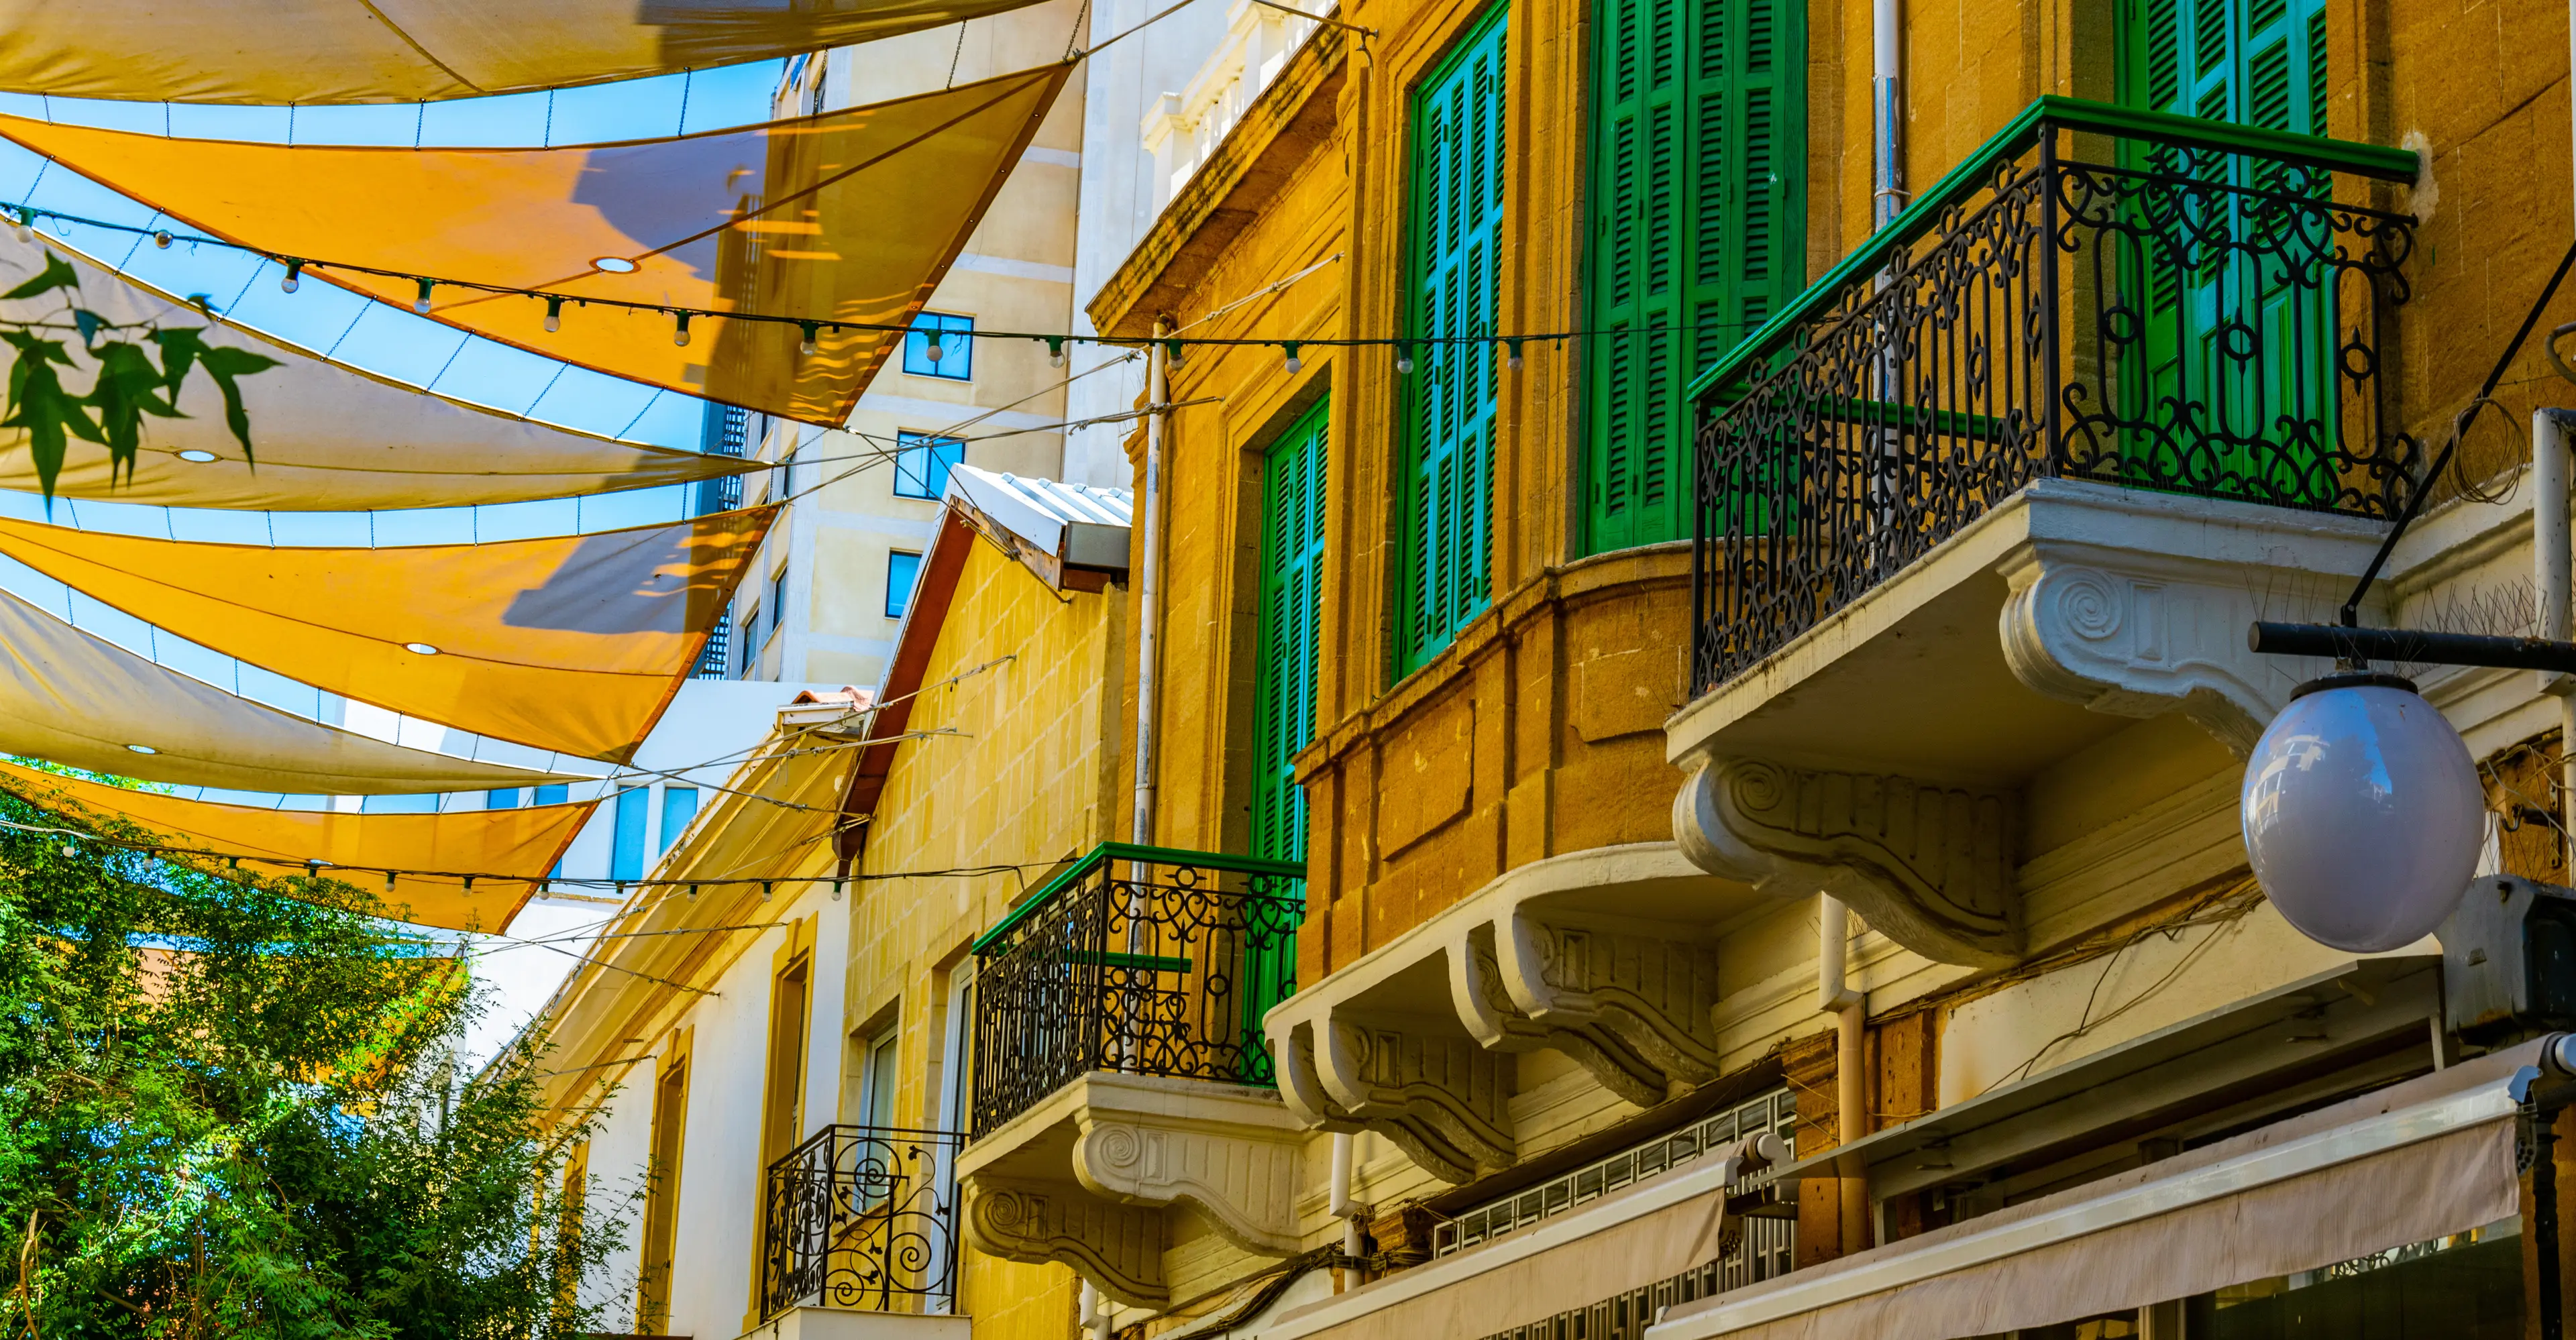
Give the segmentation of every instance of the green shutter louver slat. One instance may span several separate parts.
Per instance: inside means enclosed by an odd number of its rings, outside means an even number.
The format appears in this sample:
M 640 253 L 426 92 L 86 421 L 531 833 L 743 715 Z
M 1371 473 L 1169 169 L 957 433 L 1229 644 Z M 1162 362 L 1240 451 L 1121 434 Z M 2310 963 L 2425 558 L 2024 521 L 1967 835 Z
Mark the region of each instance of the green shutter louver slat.
M 1487 345 L 1446 342 L 1494 334 L 1506 151 L 1503 98 L 1507 7 L 1497 4 L 1425 79 L 1413 97 L 1412 187 L 1408 199 L 1406 327 L 1422 343 L 1413 347 L 1414 375 L 1400 382 L 1403 552 L 1408 569 L 1396 582 L 1394 673 L 1408 673 L 1434 656 L 1486 603 L 1490 579 L 1489 518 L 1496 353 Z M 1644 85 L 1652 72 L 1639 68 L 1633 78 Z
M 1320 567 L 1324 550 L 1324 501 L 1328 455 L 1328 403 L 1319 401 L 1274 441 L 1263 456 L 1262 567 L 1258 600 L 1250 845 L 1252 855 L 1269 859 L 1305 861 L 1307 824 L 1304 794 L 1293 780 L 1290 760 L 1312 740 L 1320 611 Z
M 1598 0 L 1589 207 L 1593 216 L 1586 326 L 1600 332 L 1655 331 L 1596 337 L 1587 349 L 1584 551 L 1597 553 L 1688 535 L 1691 410 L 1682 395 L 1693 374 L 1719 359 L 1800 284 L 1796 255 L 1803 9 L 1790 0 Z

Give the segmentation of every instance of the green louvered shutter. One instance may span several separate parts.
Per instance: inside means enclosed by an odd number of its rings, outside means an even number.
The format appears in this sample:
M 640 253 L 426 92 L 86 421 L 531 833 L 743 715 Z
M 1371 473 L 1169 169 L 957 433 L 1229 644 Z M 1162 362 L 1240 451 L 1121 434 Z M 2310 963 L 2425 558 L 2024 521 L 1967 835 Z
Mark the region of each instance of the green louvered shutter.
M 1264 455 L 1263 518 L 1250 846 L 1253 856 L 1303 862 L 1306 858 L 1306 811 L 1304 794 L 1294 781 L 1289 760 L 1311 740 L 1314 714 L 1327 455 L 1327 403 L 1320 402 L 1277 438 Z
M 2132 287 L 2146 301 L 2145 375 L 2133 385 L 2144 413 L 2180 401 L 2200 406 L 2214 424 L 2237 438 L 2278 440 L 2282 419 L 2317 421 L 2330 441 L 2334 409 L 2334 295 L 2330 280 L 2303 288 L 2273 259 L 2258 260 L 2193 240 L 2208 233 L 2244 235 L 2267 224 L 2251 216 L 2246 201 L 2202 195 L 2190 226 L 2170 230 L 2168 243 L 2131 259 Z M 2327 20 L 2324 0 L 2124 0 L 2129 14 L 2120 70 L 2123 98 L 2148 109 L 2316 135 L 2327 133 Z M 2240 447 L 2214 461 L 2222 492 L 2228 477 L 2248 481 L 2261 470 L 2273 490 L 2297 491 L 2280 460 L 2264 461 Z M 2252 367 L 2220 352 L 2230 325 L 2258 314 L 2262 341 Z M 2283 169 L 2234 160 L 2226 184 L 2272 191 L 2283 186 Z M 2295 472 L 2330 498 L 2335 483 L 2322 466 L 2313 463 Z M 2133 167 L 2173 166 L 2134 146 L 2123 157 Z M 2233 218 L 2210 219 L 2212 208 L 2228 208 Z
M 1412 98 L 1411 181 L 1407 202 L 1406 333 L 1425 342 L 1412 347 L 1414 372 L 1401 380 L 1402 542 L 1395 592 L 1395 673 L 1407 674 L 1435 656 L 1490 599 L 1489 513 L 1497 354 L 1487 345 L 1431 342 L 1493 333 L 1504 192 L 1506 6 L 1498 2 L 1424 80 Z
M 1595 339 L 1587 351 L 1586 550 L 1595 553 L 1687 536 L 1690 412 L 1681 395 L 1689 381 L 1793 294 L 1800 281 L 1803 10 L 1794 0 L 1597 0 L 1594 34 L 1588 326 L 1598 331 L 1665 330 L 1663 334 Z

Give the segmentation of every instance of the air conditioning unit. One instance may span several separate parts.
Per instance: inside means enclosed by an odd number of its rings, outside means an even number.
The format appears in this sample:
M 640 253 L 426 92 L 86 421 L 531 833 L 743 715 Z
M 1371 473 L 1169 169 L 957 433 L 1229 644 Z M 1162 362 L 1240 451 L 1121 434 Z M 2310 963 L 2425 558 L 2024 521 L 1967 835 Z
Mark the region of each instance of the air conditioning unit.
M 2544 1029 L 2576 1029 L 2576 890 L 2508 875 L 2484 875 L 2473 879 L 2460 905 L 2436 933 L 2443 949 L 2446 1023 L 2453 1032 L 2481 1040 Z

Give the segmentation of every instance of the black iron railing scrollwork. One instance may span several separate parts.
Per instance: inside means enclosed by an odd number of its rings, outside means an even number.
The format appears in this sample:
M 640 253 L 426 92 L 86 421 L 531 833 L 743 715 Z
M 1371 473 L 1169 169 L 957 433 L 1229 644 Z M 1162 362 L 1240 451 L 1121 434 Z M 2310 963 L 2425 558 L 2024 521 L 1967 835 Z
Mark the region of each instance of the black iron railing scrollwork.
M 1096 849 L 976 941 L 970 1107 L 974 1136 L 986 1135 L 1086 1072 L 1109 1071 L 1271 1087 L 1276 1077 L 1261 1025 L 1262 1014 L 1294 991 L 1297 929 L 1304 915 L 1303 868 L 1292 863 L 1112 843 Z
M 1693 693 L 1731 680 L 2040 478 L 2061 478 L 2375 518 L 2393 517 L 2420 482 L 2424 452 L 2392 414 L 2384 323 L 2404 297 L 2412 218 L 2366 204 L 2374 180 L 2411 179 L 2412 153 L 2046 97 L 1699 379 L 1696 435 Z
M 884 1312 L 954 1312 L 957 1252 L 953 1156 L 965 1141 L 958 1133 L 838 1124 L 823 1128 L 767 1169 L 762 1266 L 762 1317 L 767 1318 L 801 1305 Z

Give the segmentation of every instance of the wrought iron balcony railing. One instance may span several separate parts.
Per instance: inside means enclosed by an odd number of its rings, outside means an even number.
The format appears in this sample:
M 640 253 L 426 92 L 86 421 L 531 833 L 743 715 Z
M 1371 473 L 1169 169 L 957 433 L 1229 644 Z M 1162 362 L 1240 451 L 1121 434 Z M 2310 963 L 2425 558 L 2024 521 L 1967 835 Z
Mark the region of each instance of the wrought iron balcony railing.
M 2392 517 L 2420 481 L 2422 449 L 2390 412 L 2383 333 L 2392 306 L 2403 301 L 2412 219 L 2367 203 L 2376 181 L 2412 181 L 2414 153 L 2046 96 L 1697 380 L 1693 693 L 1715 689 L 1887 579 L 2039 477 L 2065 478 L 2369 517 Z
M 885 1312 L 953 1313 L 956 1293 L 956 1199 L 953 1183 L 954 1156 L 965 1140 L 957 1133 L 840 1124 L 825 1127 L 767 1169 L 761 1293 L 763 1319 L 802 1305 Z
M 973 1134 L 983 1137 L 1086 1072 L 1107 1071 L 1272 1086 L 1276 1076 L 1261 1026 L 1262 1015 L 1294 990 L 1296 932 L 1304 911 L 1303 868 L 1294 863 L 1111 843 L 1097 848 L 975 942 L 974 1029 L 970 1106 Z

